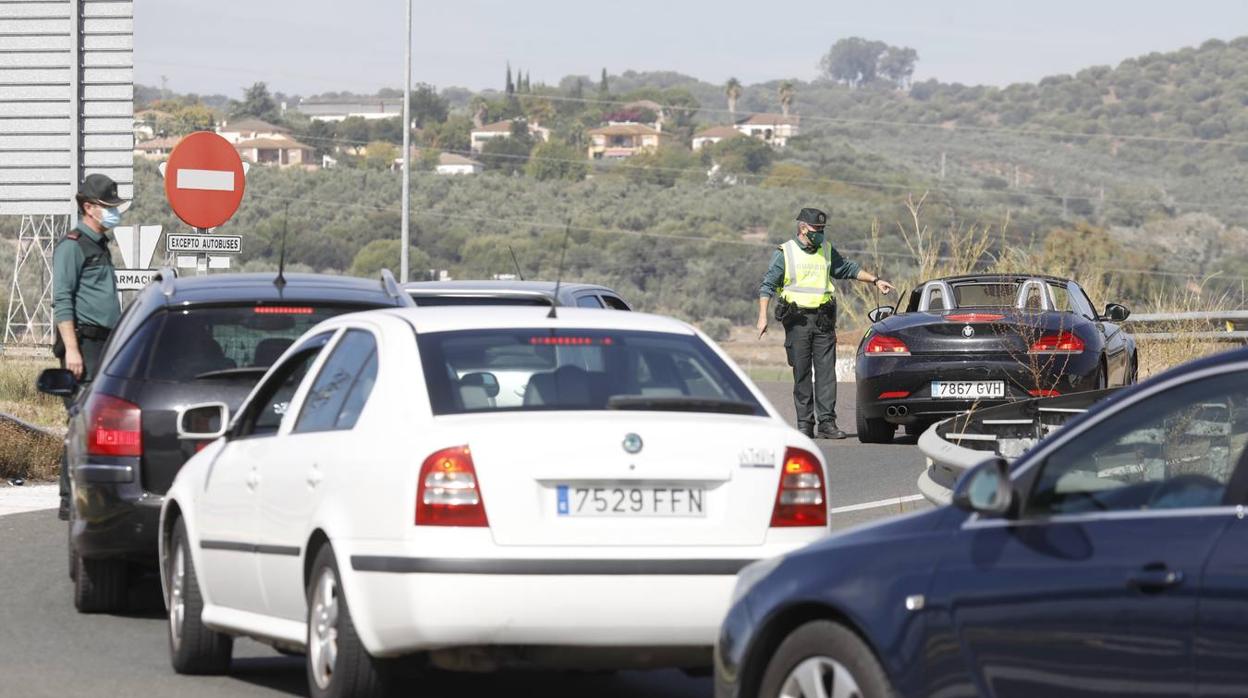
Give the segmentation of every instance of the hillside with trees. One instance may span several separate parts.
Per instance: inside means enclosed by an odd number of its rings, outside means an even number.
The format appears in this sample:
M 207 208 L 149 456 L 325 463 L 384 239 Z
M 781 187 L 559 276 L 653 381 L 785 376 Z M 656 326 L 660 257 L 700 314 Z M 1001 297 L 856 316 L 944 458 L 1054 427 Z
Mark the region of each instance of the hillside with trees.
M 414 267 L 449 271 L 457 279 L 515 272 L 507 247 L 513 248 L 527 278 L 554 276 L 565 231 L 570 236 L 565 278 L 598 280 L 616 286 L 642 307 L 700 320 L 748 321 L 769 248 L 792 233 L 792 217 L 801 206 L 816 205 L 830 212 L 830 238 L 846 252 L 897 278 L 918 269 L 913 241 L 902 232 L 926 229 L 938 255 L 952 256 L 951 241 L 970 230 L 987 235 L 981 266 L 1023 249 L 1095 275 L 1128 268 L 1125 299 L 1143 303 L 1170 286 L 1243 296 L 1239 275 L 1248 274 L 1242 192 L 1248 169 L 1248 38 L 1130 59 L 1118 64 L 1001 88 L 912 80 L 921 57 L 912 49 L 851 37 L 837 41 L 817 62 L 821 77 L 809 82 L 789 78 L 748 85 L 733 79 L 720 86 L 672 72 L 573 75 L 548 85 L 509 65 L 499 90 L 481 92 L 417 85 L 412 100 L 417 171 L 413 179 Z M 249 115 L 290 127 L 295 138 L 339 160 L 339 168 L 314 172 L 252 168 L 246 202 L 228 231 L 245 235 L 243 263 L 246 268 L 273 268 L 282 227 L 289 221 L 288 259 L 307 269 L 367 274 L 383 263 L 398 267 L 399 176 L 391 166 L 403 136 L 399 119 L 312 121 L 293 108 L 299 96 L 277 95 L 258 82 L 241 99 L 216 108 L 196 98 L 152 90 L 152 106 L 172 115 L 164 130 L 172 135 Z M 665 143 L 656 150 L 615 163 L 586 159 L 587 132 L 606 122 L 653 119 L 638 102 L 661 105 Z M 799 115 L 802 132 L 781 149 L 747 138 L 728 139 L 696 153 L 689 148 L 694 133 L 764 112 Z M 439 152 L 467 154 L 473 126 L 517 118 L 512 137 L 491 140 L 478 156 L 487 172 L 475 177 L 442 177 L 431 173 Z M 136 174 L 139 200 L 129 220 L 178 227 L 163 203 L 156 167 L 141 161 Z M 914 223 L 905 204 L 926 194 L 920 222 Z M 525 123 L 538 123 L 552 131 L 549 143 L 531 136 Z

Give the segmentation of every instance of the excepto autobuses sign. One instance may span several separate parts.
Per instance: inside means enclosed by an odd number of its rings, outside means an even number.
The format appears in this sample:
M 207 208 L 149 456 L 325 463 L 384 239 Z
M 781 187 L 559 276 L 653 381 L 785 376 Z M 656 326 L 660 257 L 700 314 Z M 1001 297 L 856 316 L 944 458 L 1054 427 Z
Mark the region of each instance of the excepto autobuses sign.
M 166 234 L 166 246 L 168 252 L 215 253 L 236 254 L 241 252 L 241 236 L 182 234 Z

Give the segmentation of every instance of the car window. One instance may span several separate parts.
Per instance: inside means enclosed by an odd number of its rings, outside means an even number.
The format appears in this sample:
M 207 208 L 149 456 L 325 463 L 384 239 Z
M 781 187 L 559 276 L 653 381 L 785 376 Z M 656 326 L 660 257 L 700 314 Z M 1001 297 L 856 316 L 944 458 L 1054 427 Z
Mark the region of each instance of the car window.
M 247 404 L 234 433 L 239 437 L 269 435 L 276 433 L 298 387 L 319 354 L 334 333 L 330 331 L 318 334 L 306 341 L 279 366 L 270 373 L 251 401 Z
M 617 310 L 630 311 L 631 309 L 622 299 L 608 294 L 602 294 L 601 298 L 609 308 Z
M 302 433 L 353 428 L 373 386 L 377 375 L 377 344 L 371 332 L 354 329 L 346 332 L 334 347 L 304 399 L 299 417 L 293 429 L 293 433 Z
M 1091 320 L 1095 320 L 1098 315 L 1095 309 L 1095 306 L 1082 288 L 1072 284 L 1073 292 L 1071 296 L 1077 312 Z
M 577 297 L 576 302 L 578 307 L 587 308 L 602 308 L 603 306 L 600 300 L 595 295 L 584 295 Z
M 999 282 L 995 283 L 966 283 L 953 285 L 956 306 L 960 308 L 973 307 L 1011 307 L 1015 305 L 1018 288 L 1018 284 L 1013 282 Z
M 930 293 L 929 298 L 929 310 L 945 310 L 942 291 L 937 288 L 933 288 Z
M 1050 293 L 1056 310 L 1062 312 L 1076 312 L 1069 292 L 1065 286 L 1056 284 L 1049 284 Z
M 437 415 L 492 410 L 536 411 L 545 410 L 670 409 L 685 411 L 721 411 L 731 408 L 719 403 L 735 403 L 742 413 L 761 415 L 767 414 L 750 391 L 723 360 L 696 335 L 655 332 L 535 328 L 422 333 L 418 340 L 433 411 Z
M 1068 443 L 1047 458 L 1026 504 L 1026 514 L 1039 516 L 1104 511 L 1167 509 L 1219 505 L 1248 440 L 1248 403 L 1241 396 L 1248 394 L 1248 372 L 1208 378 L 1181 386 L 1124 409 Z
M 108 375 L 119 378 L 134 378 L 147 366 L 156 344 L 153 339 L 160 330 L 165 316 L 161 313 L 150 317 L 127 338 L 117 336 L 116 339 L 123 342 L 120 349 L 104 364 L 102 371 Z
M 231 369 L 266 369 L 286 351 L 294 341 L 320 322 L 343 313 L 361 310 L 362 306 L 311 304 L 275 305 L 252 304 L 175 309 L 163 312 L 159 315 L 163 320 L 159 330 L 147 339 L 152 352 L 137 358 L 134 377 L 180 382 L 230 376 Z M 250 372 L 249 381 L 262 374 L 263 370 Z

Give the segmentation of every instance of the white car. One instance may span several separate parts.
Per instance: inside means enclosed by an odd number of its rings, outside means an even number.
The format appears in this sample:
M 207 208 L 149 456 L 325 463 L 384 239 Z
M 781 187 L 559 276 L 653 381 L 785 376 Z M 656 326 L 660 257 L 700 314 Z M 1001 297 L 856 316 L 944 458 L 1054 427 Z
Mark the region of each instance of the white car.
M 251 636 L 288 651 L 305 651 L 312 695 L 369 695 L 387 679 L 386 659 L 418 654 L 442 669 L 486 669 L 507 665 L 575 666 L 581 668 L 706 667 L 739 570 L 750 562 L 790 552 L 827 534 L 826 467 L 814 443 L 786 424 L 746 376 L 713 342 L 685 323 L 650 315 L 561 308 L 554 320 L 539 308 L 448 307 L 373 311 L 341 316 L 315 326 L 276 362 L 231 420 L 222 405 L 189 406 L 179 417 L 179 434 L 203 449 L 183 467 L 168 493 L 161 516 L 161 572 L 168 603 L 173 667 L 184 674 L 227 671 L 233 636 Z

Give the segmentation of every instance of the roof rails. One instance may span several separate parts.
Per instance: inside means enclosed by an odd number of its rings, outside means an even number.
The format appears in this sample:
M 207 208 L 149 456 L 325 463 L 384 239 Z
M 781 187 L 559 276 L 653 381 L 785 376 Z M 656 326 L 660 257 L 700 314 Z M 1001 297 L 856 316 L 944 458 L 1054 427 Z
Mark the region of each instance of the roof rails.
M 171 266 L 159 267 L 156 277 L 160 282 L 161 286 L 161 294 L 168 298 L 172 296 L 175 291 L 175 282 L 177 275 L 177 270 Z
M 393 274 L 389 269 L 383 268 L 380 272 L 380 280 L 383 291 L 389 296 L 399 302 L 400 306 L 413 307 L 416 305 L 413 299 L 400 288 Z

